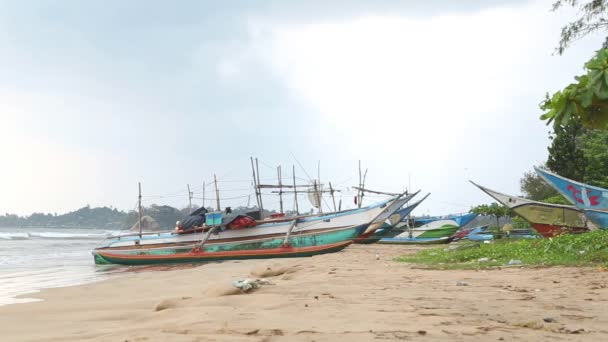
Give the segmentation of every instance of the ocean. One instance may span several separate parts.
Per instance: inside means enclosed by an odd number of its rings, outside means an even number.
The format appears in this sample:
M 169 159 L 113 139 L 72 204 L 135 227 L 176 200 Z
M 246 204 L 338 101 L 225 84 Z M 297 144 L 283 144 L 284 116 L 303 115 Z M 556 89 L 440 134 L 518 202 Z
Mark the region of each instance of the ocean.
M 0 305 L 33 301 L 33 298 L 16 298 L 14 296 L 41 291 L 40 289 L 70 286 L 93 282 L 108 278 L 119 269 L 115 266 L 99 266 L 94 264 L 91 252 L 102 240 L 111 235 L 117 235 L 119 231 L 91 229 L 19 228 L 0 228 Z

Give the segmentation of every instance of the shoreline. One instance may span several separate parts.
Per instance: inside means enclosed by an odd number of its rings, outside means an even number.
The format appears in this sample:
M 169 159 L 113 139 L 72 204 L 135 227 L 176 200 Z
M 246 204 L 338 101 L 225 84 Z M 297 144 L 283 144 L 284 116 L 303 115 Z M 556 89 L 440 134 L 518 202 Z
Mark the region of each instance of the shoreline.
M 113 341 L 332 341 L 345 338 L 350 341 L 425 339 L 430 341 L 543 340 L 596 341 L 608 339 L 608 313 L 603 308 L 608 298 L 608 273 L 594 268 L 553 267 L 540 269 L 510 268 L 499 270 L 429 270 L 392 260 L 396 256 L 412 253 L 421 247 L 376 245 L 353 245 L 341 252 L 307 258 L 234 261 L 185 267 L 166 266 L 128 271 L 95 283 L 50 289 L 26 295 L 43 301 L 0 306 L 0 328 L 5 339 L 12 341 L 78 340 Z M 243 294 L 231 282 L 245 278 L 264 278 L 272 283 Z

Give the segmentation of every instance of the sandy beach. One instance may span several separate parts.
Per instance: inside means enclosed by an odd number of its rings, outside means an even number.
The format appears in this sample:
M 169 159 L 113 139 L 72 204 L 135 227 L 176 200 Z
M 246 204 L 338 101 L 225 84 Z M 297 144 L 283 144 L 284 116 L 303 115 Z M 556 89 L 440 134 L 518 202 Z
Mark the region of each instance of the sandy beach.
M 416 247 L 376 245 L 354 245 L 339 253 L 299 259 L 237 261 L 170 269 L 150 269 L 118 275 L 107 281 L 72 287 L 51 289 L 25 296 L 43 299 L 43 301 L 0 307 L 0 329 L 3 341 L 316 341 L 424 340 L 433 341 L 608 341 L 608 312 L 605 307 L 608 296 L 608 273 L 600 268 L 507 268 L 484 271 L 450 271 L 430 270 L 392 260 L 395 256 L 416 251 Z M 232 281 L 245 278 L 265 278 L 271 283 L 246 293 L 232 287 Z

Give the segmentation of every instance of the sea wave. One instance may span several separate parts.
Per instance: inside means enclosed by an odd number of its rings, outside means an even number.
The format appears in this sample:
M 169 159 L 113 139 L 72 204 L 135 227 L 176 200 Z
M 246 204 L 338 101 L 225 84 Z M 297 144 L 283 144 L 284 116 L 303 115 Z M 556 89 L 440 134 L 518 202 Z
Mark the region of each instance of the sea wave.
M 0 239 L 11 240 L 22 240 L 29 239 L 30 237 L 29 233 L 25 232 L 0 232 Z
M 39 239 L 100 239 L 108 237 L 113 235 L 116 233 L 113 231 L 109 231 L 101 233 L 72 233 L 60 232 L 44 231 L 42 232 L 0 232 L 0 239 L 9 240 L 16 240 Z

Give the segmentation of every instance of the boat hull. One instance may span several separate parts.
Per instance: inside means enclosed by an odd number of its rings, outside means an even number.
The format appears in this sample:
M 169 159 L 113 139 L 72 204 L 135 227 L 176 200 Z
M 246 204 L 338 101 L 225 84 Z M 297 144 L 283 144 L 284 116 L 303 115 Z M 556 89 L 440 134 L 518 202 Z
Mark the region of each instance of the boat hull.
M 324 245 L 328 245 L 352 240 L 356 238 L 366 229 L 367 225 L 358 225 L 360 226 L 337 228 L 320 232 L 300 232 L 290 236 L 289 242 L 295 248 L 299 248 Z M 168 244 L 151 247 L 143 246 L 124 248 L 98 248 L 93 251 L 94 260 L 96 264 L 105 264 L 112 263 L 103 256 L 107 253 L 121 255 L 138 255 L 142 256 L 149 255 L 170 255 L 187 253 L 193 249 L 196 245 L 195 243 L 186 243 L 182 244 Z M 276 249 L 282 246 L 285 241 L 285 234 L 276 237 L 252 239 L 220 243 L 209 241 L 204 247 L 205 252 L 221 252 L 251 250 L 261 250 Z
M 585 209 L 597 209 L 601 210 L 608 209 L 608 189 L 605 189 L 571 180 L 542 169 L 535 167 L 535 171 L 549 184 L 555 188 L 556 190 L 577 207 Z
M 567 233 L 578 233 L 588 231 L 587 223 L 584 215 L 582 211 L 573 206 L 559 205 L 540 202 L 514 196 L 507 195 L 481 186 L 472 182 L 476 186 L 499 202 L 513 210 L 515 213 L 530 223 L 535 230 L 544 237 L 552 237 Z
M 167 255 L 130 255 L 100 252 L 101 256 L 110 263 L 114 264 L 134 266 L 143 265 L 166 264 L 212 262 L 217 261 L 255 259 L 285 258 L 308 257 L 323 254 L 337 252 L 347 247 L 353 241 L 343 241 L 337 243 L 317 246 L 301 247 L 297 248 L 292 246 L 258 250 L 245 250 L 227 251 L 211 252 L 207 251 L 182 253 Z
M 595 225 L 599 228 L 602 229 L 608 229 L 608 212 L 606 211 L 594 210 L 584 210 L 584 212 L 587 218 Z
M 433 238 L 400 238 L 396 237 L 394 238 L 388 238 L 380 239 L 378 243 L 383 244 L 396 244 L 400 245 L 421 244 L 445 244 L 449 242 L 449 237 Z

